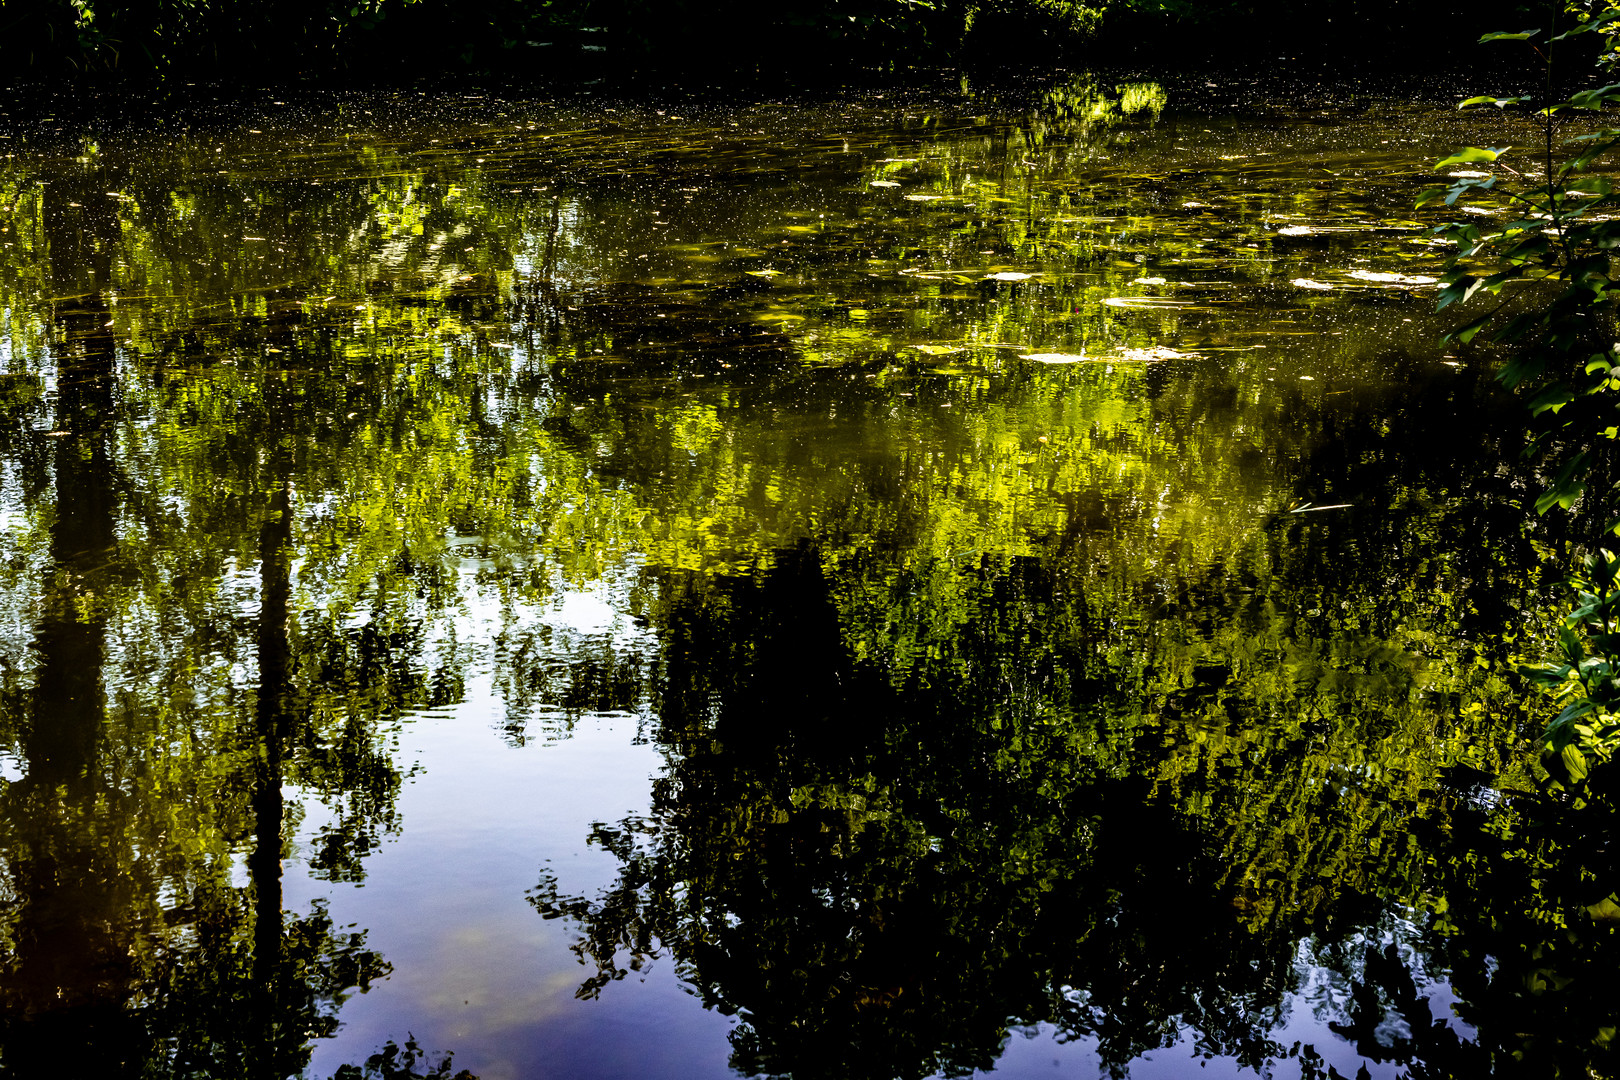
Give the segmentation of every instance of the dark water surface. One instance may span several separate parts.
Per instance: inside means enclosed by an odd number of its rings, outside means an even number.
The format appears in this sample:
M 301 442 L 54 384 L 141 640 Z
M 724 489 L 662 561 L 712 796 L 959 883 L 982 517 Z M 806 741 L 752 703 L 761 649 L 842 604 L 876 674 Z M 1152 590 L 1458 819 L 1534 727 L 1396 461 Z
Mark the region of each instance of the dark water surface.
M 52 1077 L 379 1077 L 429 1073 L 446 1054 L 483 1080 L 527 1078 L 1057 1076 L 1606 1075 L 1619 1010 L 1614 855 L 1535 788 L 1528 760 L 1541 709 L 1502 674 L 1551 609 L 1519 451 L 1520 407 L 1493 388 L 1488 356 L 1444 352 L 1430 284 L 1444 258 L 1411 205 L 1435 158 L 1468 141 L 1502 146 L 1501 119 L 1336 87 L 1284 95 L 1077 79 L 1025 94 L 974 90 L 738 104 L 558 103 L 474 93 L 264 98 L 118 126 L 37 114 L 0 116 L 0 1073 Z

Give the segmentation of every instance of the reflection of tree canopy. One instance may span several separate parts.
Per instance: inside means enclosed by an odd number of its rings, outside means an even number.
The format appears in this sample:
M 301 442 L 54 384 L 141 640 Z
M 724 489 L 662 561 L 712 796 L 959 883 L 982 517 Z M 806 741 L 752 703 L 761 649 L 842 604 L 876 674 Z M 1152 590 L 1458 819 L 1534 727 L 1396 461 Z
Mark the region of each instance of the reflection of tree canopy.
M 6 443 L 25 467 L 12 479 L 10 584 L 38 605 L 28 644 L 8 640 L 0 742 L 22 776 L 0 789 L 0 841 L 4 854 L 1 1066 L 10 1074 L 287 1076 L 305 1068 L 311 1040 L 332 1034 L 343 998 L 390 970 L 357 931 L 339 931 L 319 902 L 308 913 L 284 912 L 280 884 L 284 840 L 301 807 L 284 805 L 283 784 L 297 785 L 335 812 L 311 864 L 319 874 L 354 877 L 365 852 L 394 822 L 400 771 L 384 741 L 402 695 L 391 693 L 365 635 L 304 635 L 289 616 L 292 522 L 287 494 L 301 421 L 284 379 L 216 384 L 122 380 L 118 369 L 131 358 L 107 328 L 113 269 L 104 244 L 86 239 L 74 213 L 93 198 L 82 185 L 51 187 L 37 208 L 55 292 L 90 287 L 41 327 L 55 339 L 32 357 L 53 374 L 55 393 L 7 401 Z M 355 652 L 370 692 L 330 705 Z M 141 404 L 169 405 L 164 426 L 143 425 Z
M 1303 456 L 1299 481 L 1346 483 L 1393 513 L 1341 520 L 1282 515 L 1211 560 L 1177 556 L 1203 537 L 1162 534 L 1146 547 L 1129 503 L 1091 507 L 1054 498 L 1054 525 L 1025 537 L 1032 555 L 919 558 L 916 541 L 886 549 L 823 509 L 824 542 L 798 547 L 748 578 L 661 573 L 651 617 L 665 644 L 657 713 L 670 762 L 651 820 L 601 826 L 593 838 L 625 863 L 619 884 L 600 898 L 568 897 L 547 877 L 533 898 L 543 912 L 577 920 L 593 994 L 647 959 L 668 954 L 712 1006 L 743 1013 L 733 1064 L 746 1071 L 910 1076 L 992 1063 L 1009 1025 L 1045 1022 L 1098 1040 L 1103 1059 L 1119 1066 L 1192 1030 L 1200 1048 L 1256 1065 L 1291 1049 L 1274 1043 L 1303 938 L 1325 942 L 1314 960 L 1360 983 L 1343 1030 L 1370 1046 L 1388 1008 L 1416 1016 L 1411 979 L 1354 944 L 1390 905 L 1437 912 L 1421 946 L 1443 965 L 1445 912 L 1518 891 L 1507 876 L 1448 885 L 1440 867 L 1481 864 L 1517 815 L 1475 809 L 1479 779 L 1511 784 L 1517 716 L 1454 711 L 1490 687 L 1526 551 L 1513 507 L 1453 496 L 1480 465 L 1472 385 L 1453 380 L 1410 388 L 1402 405 L 1353 413 Z M 1442 1028 L 1381 1052 L 1439 1075 L 1520 1052 L 1520 1027 L 1498 1024 L 1477 1051 Z M 927 470 L 895 480 L 904 464 L 867 458 L 843 477 L 892 496 L 821 500 L 867 516 L 876 505 L 901 520 L 937 507 Z M 1481 1003 L 1510 993 L 1517 972 L 1480 986 Z M 1577 1062 L 1589 1053 L 1584 1034 L 1558 1048 Z M 1177 380 L 1156 401 L 1176 409 Z M 1515 840 L 1519 860 L 1547 857 Z M 1607 1026 L 1598 1009 L 1585 1032 Z
M 565 115 L 404 131 L 345 112 L 304 122 L 302 157 L 250 127 L 138 151 L 112 137 L 0 170 L 0 292 L 10 367 L 0 379 L 4 748 L 27 773 L 2 793 L 12 1046 L 61 1020 L 45 1008 L 57 963 L 103 1012 L 186 1055 L 268 980 L 287 1065 L 386 964 L 316 912 L 280 920 L 279 861 L 305 805 L 327 811 L 303 852 L 316 875 L 351 882 L 398 820 L 393 725 L 409 708 L 459 701 L 469 664 L 488 661 L 510 743 L 561 736 L 582 711 L 648 709 L 669 759 L 653 820 L 601 827 L 624 877 L 600 900 L 543 881 L 536 904 L 580 923 L 597 993 L 629 964 L 667 953 L 713 1006 L 746 1012 L 734 1059 L 744 1069 L 909 1075 L 990 1065 L 1012 1021 L 1095 1037 L 1113 1066 L 1193 1030 L 1202 1047 L 1256 1065 L 1271 1056 L 1304 948 L 1360 989 L 1333 1017 L 1364 1041 L 1390 1010 L 1417 1016 L 1417 978 L 1377 935 L 1402 911 L 1431 969 L 1454 965 L 1494 1061 L 1523 1044 L 1507 1017 L 1529 1011 L 1554 1060 L 1577 1060 L 1614 1010 L 1561 981 L 1598 970 L 1609 880 L 1548 826 L 1517 764 L 1521 722 L 1499 677 L 1535 555 L 1510 504 L 1519 491 L 1486 385 L 1429 363 L 1421 302 L 1385 295 L 1283 297 L 1280 281 L 1374 257 L 1408 266 L 1405 181 L 1259 186 L 1249 166 L 1187 160 L 1206 146 L 1139 86 L 1131 102 L 1077 83 L 1008 122 L 957 113 L 739 110 L 671 130 L 650 117 L 568 126 Z M 554 631 L 536 614 L 560 585 L 626 576 L 661 661 Z M 1286 237 L 1276 220 L 1381 220 L 1397 238 Z M 1112 356 L 1160 343 L 1201 355 L 1171 362 L 1040 365 L 1027 352 Z M 1397 1061 L 1472 1053 L 1416 1033 Z M 99 927 L 66 950 L 52 908 Z M 1302 500 L 1355 505 L 1338 515 L 1288 514 Z M 62 865 L 89 891 L 57 903 Z M 42 722 L 63 701 L 83 706 L 64 726 Z M 457 627 L 488 618 L 488 637 L 465 641 Z M 1510 983 L 1546 987 L 1525 1010 Z M 1560 1007 L 1580 1030 L 1550 1036 Z
M 1611 1002 L 1563 994 L 1531 1031 L 1515 1003 L 1571 975 L 1535 975 L 1540 947 L 1570 901 L 1566 889 L 1524 882 L 1515 866 L 1574 856 L 1564 838 L 1521 834 L 1516 812 L 1479 808 L 1467 752 L 1446 746 L 1444 715 L 1412 691 L 1411 672 L 1379 674 L 1398 657 L 1338 654 L 1336 675 L 1301 662 L 1288 686 L 1230 655 L 1177 670 L 1189 645 L 1111 620 L 1105 583 L 1028 559 L 986 560 L 956 576 L 979 615 L 920 654 L 900 682 L 850 649 L 837 585 L 867 569 L 825 571 L 826 553 L 806 546 L 754 578 L 666 577 L 656 620 L 665 633 L 660 736 L 671 762 L 656 790 L 655 818 L 600 826 L 592 838 L 624 863 L 618 885 L 596 898 L 569 897 L 547 876 L 531 899 L 543 913 L 577 922 L 582 956 L 597 969 L 580 991 L 594 996 L 629 970 L 666 956 L 714 1008 L 742 1013 L 732 1063 L 743 1072 L 909 1077 L 990 1067 L 1011 1025 L 1050 1023 L 1072 1036 L 1095 1036 L 1102 1059 L 1116 1068 L 1191 1031 L 1201 1052 L 1230 1055 L 1253 1067 L 1292 1050 L 1273 1036 L 1300 985 L 1299 942 L 1316 941 L 1310 960 L 1355 986 L 1349 1002 L 1327 1006 L 1367 1055 L 1414 1065 L 1414 1075 L 1460 1075 L 1509 1064 L 1531 1038 L 1553 1064 L 1585 1062 L 1615 1014 Z M 1436 1021 L 1394 948 L 1376 944 L 1389 909 L 1422 911 L 1414 943 L 1432 970 L 1469 958 L 1467 1019 L 1483 1030 L 1477 1047 Z M 1582 916 L 1577 971 L 1597 971 L 1610 933 Z M 1400 604 L 1378 595 L 1354 608 L 1363 619 L 1398 617 Z M 1381 1041 L 1387 1014 L 1404 1018 L 1414 1034 L 1391 1045 Z M 1525 936 L 1507 953 L 1498 919 Z M 1578 890 L 1593 904 L 1613 883 Z M 1118 651 L 1119 638 L 1141 642 L 1139 653 Z M 1270 597 L 1302 585 L 1282 577 Z M 1488 951 L 1504 970 L 1478 969 Z

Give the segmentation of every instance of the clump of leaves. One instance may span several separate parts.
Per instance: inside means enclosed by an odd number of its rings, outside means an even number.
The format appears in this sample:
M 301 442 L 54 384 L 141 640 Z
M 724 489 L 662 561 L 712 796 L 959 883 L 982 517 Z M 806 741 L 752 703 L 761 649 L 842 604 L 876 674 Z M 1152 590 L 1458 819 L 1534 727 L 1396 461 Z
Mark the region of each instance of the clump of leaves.
M 1605 549 L 1584 558 L 1581 570 L 1570 580 L 1576 594 L 1576 606 L 1562 621 L 1554 660 L 1521 667 L 1519 672 L 1566 703 L 1546 729 L 1547 769 L 1558 782 L 1566 784 L 1583 782 L 1593 764 L 1609 760 L 1620 743 L 1620 583 L 1620 558 Z

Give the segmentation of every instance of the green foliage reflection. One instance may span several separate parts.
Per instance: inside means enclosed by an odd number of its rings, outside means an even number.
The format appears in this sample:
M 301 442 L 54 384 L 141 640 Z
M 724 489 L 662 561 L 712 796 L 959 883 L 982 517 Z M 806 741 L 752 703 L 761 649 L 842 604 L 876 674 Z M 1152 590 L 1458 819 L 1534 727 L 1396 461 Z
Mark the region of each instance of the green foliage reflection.
M 326 112 L 254 112 L 175 140 L 41 136 L 5 166 L 0 281 L 5 337 L 3 749 L 22 777 L 4 789 L 5 869 L 20 900 L 0 923 L 15 962 L 20 1046 L 63 984 L 156 1045 L 207 1046 L 224 1006 L 139 1012 L 158 974 L 252 1007 L 289 1071 L 388 962 L 321 916 L 283 913 L 284 859 L 322 880 L 354 882 L 401 822 L 396 803 L 409 768 L 392 741 L 411 710 L 457 704 L 477 670 L 503 695 L 495 734 L 515 747 L 562 737 L 588 712 L 642 710 L 666 760 L 653 818 L 600 825 L 623 875 L 600 897 L 543 879 L 532 901 L 581 933 L 588 997 L 660 954 L 713 1006 L 746 1014 L 733 1059 L 744 1070 L 909 1075 L 990 1066 L 1016 1021 L 1091 1039 L 1111 1067 L 1186 1037 L 1255 1067 L 1294 1051 L 1275 1031 L 1321 971 L 1359 990 L 1331 1021 L 1390 1060 L 1457 1069 L 1542 1047 L 1559 1065 L 1602 1067 L 1610 1004 L 1567 983 L 1606 960 L 1610 885 L 1597 843 L 1568 847 L 1522 766 L 1528 719 L 1499 673 L 1536 607 L 1538 535 L 1523 530 L 1511 401 L 1435 350 L 1422 273 L 1439 261 L 1408 216 L 1410 180 L 1370 135 L 1412 112 L 1218 131 L 1178 116 L 1160 88 L 1076 79 L 1024 103 L 986 96 L 707 111 L 690 119 L 489 100 L 418 127 L 419 97 L 342 97 Z M 539 613 L 559 591 L 620 579 L 657 662 L 555 633 Z M 1425 971 L 1456 971 L 1482 1036 L 1378 1043 L 1379 1006 L 1415 1018 Z M 450 1070 L 407 1040 L 369 1062 L 371 1070 Z M 69 898 L 46 887 L 67 863 L 97 887 Z M 77 919 L 81 951 L 60 947 L 44 912 Z M 1321 141 L 1283 161 L 1271 131 Z M 1356 181 L 1318 182 L 1324 159 Z

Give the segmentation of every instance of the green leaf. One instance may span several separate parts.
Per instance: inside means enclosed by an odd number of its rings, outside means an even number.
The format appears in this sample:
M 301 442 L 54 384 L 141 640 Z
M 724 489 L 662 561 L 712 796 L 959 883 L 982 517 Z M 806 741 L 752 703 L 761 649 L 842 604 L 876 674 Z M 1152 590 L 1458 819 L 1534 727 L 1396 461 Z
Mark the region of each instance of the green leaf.
M 1588 594 L 1580 605 L 1573 609 L 1567 617 L 1572 624 L 1579 624 L 1585 621 L 1600 610 L 1603 606 L 1600 600 L 1595 596 Z
M 1588 450 L 1576 454 L 1564 464 L 1546 492 L 1537 499 L 1535 508 L 1538 515 L 1546 513 L 1554 504 L 1568 510 L 1583 493 L 1586 485 L 1584 473 Z M 1537 397 L 1538 402 L 1560 387 L 1550 387 Z M 1545 408 L 1556 408 L 1549 404 Z
M 1437 162 L 1433 169 L 1437 170 L 1454 165 L 1496 161 L 1500 155 L 1507 152 L 1512 147 L 1494 148 L 1466 147 L 1456 153 Z
M 1573 664 L 1578 664 L 1585 656 L 1585 647 L 1580 635 L 1568 625 L 1560 626 L 1558 637 L 1559 647 L 1568 661 Z M 1583 713 L 1571 711 L 1573 705 L 1566 708 L 1559 718 L 1560 721 L 1572 720 Z
M 1620 95 L 1620 84 L 1611 84 L 1606 86 L 1578 92 L 1570 96 L 1568 103 L 1571 107 L 1591 110 L 1600 109 Z
M 1537 664 L 1539 665 L 1520 665 L 1517 670 L 1519 674 L 1537 685 L 1548 688 L 1559 686 L 1565 681 L 1571 669 L 1568 665 Z
M 1577 782 L 1583 780 L 1587 775 L 1589 770 L 1584 754 L 1574 745 L 1572 744 L 1564 747 L 1561 755 L 1562 763 L 1570 779 Z
M 1480 280 L 1470 275 L 1463 274 L 1440 290 L 1437 299 L 1437 310 L 1442 310 L 1454 302 L 1462 301 L 1471 295 Z
M 1510 269 L 1486 277 L 1475 282 L 1465 293 L 1464 300 L 1470 299 L 1474 293 L 1481 289 L 1485 290 L 1494 295 L 1500 292 L 1503 286 L 1509 281 L 1518 279 L 1522 276 L 1520 272 Z
M 1537 515 L 1543 515 L 1555 505 L 1563 509 L 1569 509 L 1584 490 L 1584 484 L 1577 483 L 1569 485 L 1561 485 L 1545 492 L 1536 500 L 1535 508 Z
M 1523 32 L 1514 33 L 1508 32 L 1494 32 L 1483 35 L 1479 40 L 1481 44 L 1494 41 L 1527 41 L 1532 37 L 1540 32 L 1539 30 L 1531 30 Z
M 1533 99 L 1529 96 L 1510 97 L 1502 98 L 1486 95 L 1482 95 L 1460 102 L 1458 107 L 1462 109 L 1484 104 L 1492 104 L 1500 108 L 1512 105 L 1526 103 Z
M 1565 707 L 1553 723 L 1565 726 L 1571 726 L 1575 721 L 1593 713 L 1597 710 L 1597 705 L 1589 698 L 1582 697 Z
M 1443 335 L 1441 339 L 1442 343 L 1447 343 L 1455 341 L 1461 344 L 1468 344 L 1493 316 L 1494 312 L 1482 316 L 1462 326 Z

